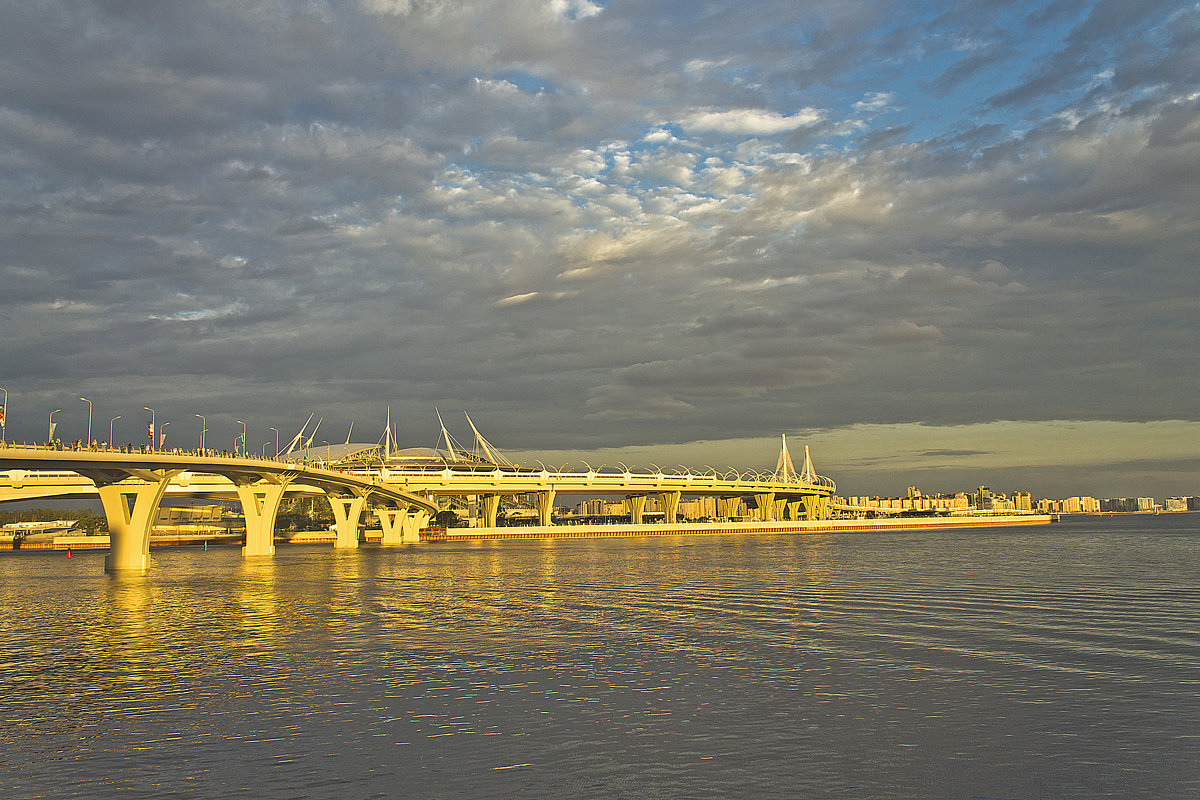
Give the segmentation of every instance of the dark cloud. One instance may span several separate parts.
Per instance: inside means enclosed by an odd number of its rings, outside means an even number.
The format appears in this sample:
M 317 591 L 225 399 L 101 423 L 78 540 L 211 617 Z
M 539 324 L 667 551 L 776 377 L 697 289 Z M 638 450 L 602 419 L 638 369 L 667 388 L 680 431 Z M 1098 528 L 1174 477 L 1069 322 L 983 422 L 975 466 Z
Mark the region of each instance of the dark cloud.
M 244 418 L 261 428 L 298 426 L 315 407 L 334 429 L 381 416 L 389 402 L 402 433 L 424 443 L 433 407 L 470 409 L 498 440 L 549 448 L 682 442 L 869 422 L 1196 418 L 1200 106 L 1195 98 L 1200 39 L 1196 10 L 1163 3 L 960 4 L 937 12 L 906 2 L 586 3 L 364 0 L 352 3 L 22 4 L 6 13 L 0 46 L 0 383 L 13 394 L 8 429 L 36 437 L 46 413 L 81 393 L 130 418 L 151 404 L 184 429 L 195 413 L 210 414 L 209 428 Z

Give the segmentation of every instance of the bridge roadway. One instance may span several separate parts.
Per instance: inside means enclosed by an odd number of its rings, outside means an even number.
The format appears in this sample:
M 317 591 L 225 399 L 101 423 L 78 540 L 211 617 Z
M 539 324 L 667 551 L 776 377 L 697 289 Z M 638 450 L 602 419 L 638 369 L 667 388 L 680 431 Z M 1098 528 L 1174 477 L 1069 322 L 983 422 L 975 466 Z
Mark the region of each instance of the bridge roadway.
M 268 556 L 274 554 L 274 528 L 280 500 L 290 488 L 322 493 L 329 499 L 337 529 L 337 547 L 356 547 L 359 539 L 359 521 L 367 501 L 374 502 L 386 545 L 418 540 L 418 533 L 438 507 L 429 498 L 379 480 L 301 463 L 265 459 L 164 452 L 123 453 L 118 450 L 68 450 L 6 444 L 0 447 L 0 473 L 0 501 L 80 493 L 90 483 L 90 494 L 99 494 L 109 526 L 110 550 L 104 565 L 107 571 L 147 568 L 149 561 L 149 535 L 156 511 L 169 486 L 220 479 L 226 492 L 231 486 L 242 504 L 246 525 L 245 556 Z
M 100 494 L 113 538 L 106 569 L 144 568 L 147 561 L 150 524 L 164 495 L 237 496 L 243 505 L 247 528 L 246 555 L 269 555 L 274 552 L 273 531 L 278 506 L 284 492 L 326 494 L 333 509 L 338 532 L 337 547 L 358 546 L 358 520 L 368 497 L 393 508 L 376 508 L 385 544 L 419 541 L 419 530 L 437 510 L 437 498 L 474 495 L 481 499 L 485 526 L 495 528 L 501 496 L 533 495 L 541 525 L 550 525 L 555 498 L 561 494 L 624 495 L 632 524 L 642 524 L 647 496 L 657 494 L 663 499 L 664 519 L 674 520 L 682 495 L 717 496 L 720 517 L 734 517 L 743 498 L 751 501 L 763 521 L 829 518 L 835 485 L 827 477 L 808 482 L 761 475 L 642 472 L 567 472 L 513 468 L 480 469 L 381 468 L 344 471 L 290 461 L 164 453 L 137 453 L 0 446 L 0 501 L 53 496 Z
M 788 519 L 822 519 L 830 516 L 830 500 L 836 487 L 828 478 L 820 478 L 814 483 L 778 480 L 772 476 L 734 474 L 736 478 L 708 474 L 648 472 L 556 472 L 527 469 L 386 469 L 355 472 L 364 476 L 378 476 L 385 483 L 432 496 L 475 495 L 482 499 L 486 527 L 496 527 L 500 495 L 534 495 L 540 525 L 550 525 L 554 498 L 560 494 L 593 495 L 624 495 L 632 524 L 642 524 L 646 496 L 659 494 L 663 501 L 665 519 L 674 520 L 682 495 L 716 496 L 722 517 L 735 517 L 738 503 L 744 498 L 751 498 L 764 521 Z

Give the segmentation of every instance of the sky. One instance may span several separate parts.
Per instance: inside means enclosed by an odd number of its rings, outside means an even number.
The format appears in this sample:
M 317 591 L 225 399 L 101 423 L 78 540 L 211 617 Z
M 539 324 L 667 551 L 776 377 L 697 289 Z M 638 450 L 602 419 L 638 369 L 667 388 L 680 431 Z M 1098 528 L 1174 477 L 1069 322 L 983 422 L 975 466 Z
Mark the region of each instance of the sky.
M 287 441 L 313 413 L 319 442 L 376 441 L 389 413 L 399 442 L 432 447 L 439 437 L 436 408 L 459 439 L 470 439 L 463 412 L 511 459 L 772 469 L 784 433 L 795 456 L 807 443 L 817 467 L 849 495 L 950 491 L 981 485 L 1051 496 L 1200 495 L 1200 5 L 1193 2 L 748 0 L 342 0 L 338 2 L 27 2 L 0 2 L 0 386 L 8 392 L 7 438 L 45 440 L 52 410 L 60 439 L 97 437 L 141 442 L 153 407 L 170 445 L 193 446 L 204 414 L 209 445 L 230 448 L 245 422 L 250 449 L 273 451 L 276 427 Z

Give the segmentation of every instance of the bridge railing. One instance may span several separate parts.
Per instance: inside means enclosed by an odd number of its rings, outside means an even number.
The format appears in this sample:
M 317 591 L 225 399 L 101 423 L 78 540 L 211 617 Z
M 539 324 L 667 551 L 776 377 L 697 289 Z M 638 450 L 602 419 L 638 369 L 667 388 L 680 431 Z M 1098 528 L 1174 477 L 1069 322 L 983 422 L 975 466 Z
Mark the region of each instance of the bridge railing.
M 379 475 L 384 481 L 407 480 L 482 484 L 490 481 L 495 484 L 528 482 L 543 485 L 612 487 L 618 491 L 623 487 L 647 490 L 657 487 L 680 489 L 706 487 L 723 488 L 730 491 L 769 490 L 783 490 L 803 488 L 820 488 L 831 492 L 836 491 L 836 484 L 829 478 L 820 475 L 814 483 L 788 484 L 775 479 L 772 473 L 729 474 L 678 472 L 635 472 L 611 473 L 594 471 L 582 472 L 565 472 L 531 468 L 499 469 L 433 467 L 397 468 L 386 467 L 382 469 L 353 470 L 354 475 Z

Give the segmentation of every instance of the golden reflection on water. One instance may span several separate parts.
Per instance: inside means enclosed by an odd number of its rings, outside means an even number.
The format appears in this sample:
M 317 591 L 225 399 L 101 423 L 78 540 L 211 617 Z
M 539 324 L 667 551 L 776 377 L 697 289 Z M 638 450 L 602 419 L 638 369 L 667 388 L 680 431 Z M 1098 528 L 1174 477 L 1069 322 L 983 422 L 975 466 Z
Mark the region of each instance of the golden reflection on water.
M 167 650 L 155 644 L 170 634 L 170 627 L 165 625 L 156 610 L 154 586 L 143 573 L 118 573 L 104 576 L 102 592 L 92 607 L 96 619 L 82 630 L 85 635 L 82 649 L 99 673 L 111 680 L 128 681 L 146 680 L 162 667 Z
M 1109 564 L 1094 553 L 1120 554 L 1109 536 L 1041 533 L 676 537 L 457 543 L 340 552 L 315 546 L 283 547 L 274 559 L 244 559 L 234 550 L 156 552 L 151 572 L 136 576 L 92 574 L 99 559 L 0 558 L 0 596 L 11 612 L 0 618 L 0 664 L 13 689 L 0 697 L 1 796 L 144 796 L 193 789 L 197 796 L 642 796 L 892 796 L 898 780 L 916 796 L 1038 796 L 1107 769 L 1088 789 L 1164 789 L 1194 766 L 1192 686 L 1200 672 L 1195 563 L 1200 563 L 1200 536 L 1152 543 L 1140 536 L 1122 540 L 1126 562 Z
M 230 645 L 241 648 L 248 654 L 269 652 L 283 620 L 286 604 L 280 597 L 279 578 L 280 565 L 274 558 L 245 558 L 236 566 L 231 583 L 231 598 L 234 608 L 232 620 Z

